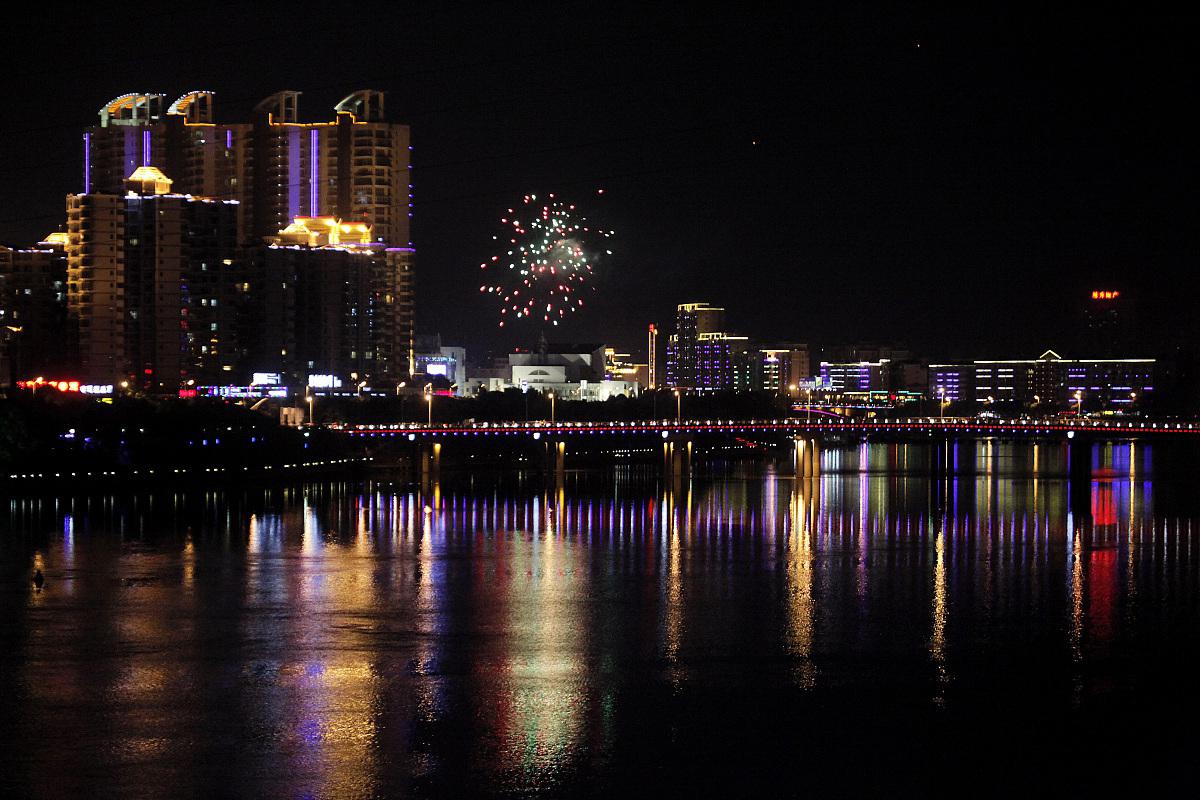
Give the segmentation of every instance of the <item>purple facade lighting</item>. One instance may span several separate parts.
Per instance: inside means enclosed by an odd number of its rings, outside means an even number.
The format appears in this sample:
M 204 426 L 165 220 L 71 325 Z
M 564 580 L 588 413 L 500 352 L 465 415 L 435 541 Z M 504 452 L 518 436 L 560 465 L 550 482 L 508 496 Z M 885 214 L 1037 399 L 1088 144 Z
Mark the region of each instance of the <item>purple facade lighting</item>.
M 91 168 L 91 159 L 90 155 L 91 139 L 91 133 L 83 133 L 84 147 L 84 179 L 83 184 L 84 190 L 84 194 L 90 194 L 91 184 L 90 174 Z
M 150 166 L 152 154 L 152 140 L 150 130 L 145 130 L 142 136 L 142 166 Z
M 138 160 L 136 157 L 136 131 L 129 129 L 123 132 L 123 151 L 126 167 L 126 175 L 132 172 L 138 165 Z
M 233 143 L 232 130 L 226 130 L 226 149 L 232 149 Z
M 288 169 L 287 177 L 288 215 L 285 224 L 301 215 L 300 184 L 302 175 L 301 168 L 300 150 L 301 146 L 300 137 L 301 131 L 297 128 L 293 127 L 288 129 L 288 157 L 287 161 Z
M 319 131 L 314 128 L 310 134 L 310 216 L 318 217 L 319 173 Z

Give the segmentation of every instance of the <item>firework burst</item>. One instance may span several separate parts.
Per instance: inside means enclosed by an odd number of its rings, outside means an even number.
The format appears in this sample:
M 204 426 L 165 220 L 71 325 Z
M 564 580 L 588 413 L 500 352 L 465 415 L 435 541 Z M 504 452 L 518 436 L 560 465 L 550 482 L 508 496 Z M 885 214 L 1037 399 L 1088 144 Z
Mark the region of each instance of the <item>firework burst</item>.
M 583 293 L 593 288 L 590 283 L 596 259 L 602 254 L 612 254 L 603 244 L 614 232 L 599 229 L 577 212 L 576 206 L 551 195 L 540 201 L 536 195 L 526 195 L 518 208 L 510 208 L 501 220 L 503 232 L 492 237 L 500 251 L 479 267 L 486 272 L 486 282 L 480 285 L 479 292 L 494 295 L 500 308 L 499 327 L 527 320 L 556 326 L 569 314 L 577 312 L 584 307 Z

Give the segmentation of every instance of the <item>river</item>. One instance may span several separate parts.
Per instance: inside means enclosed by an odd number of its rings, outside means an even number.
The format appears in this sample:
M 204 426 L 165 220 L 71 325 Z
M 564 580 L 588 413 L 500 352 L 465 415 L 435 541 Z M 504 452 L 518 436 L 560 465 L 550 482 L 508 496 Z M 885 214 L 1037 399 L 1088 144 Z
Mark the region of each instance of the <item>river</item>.
M 769 463 L 713 463 L 674 483 L 635 466 L 569 473 L 559 486 L 536 474 L 450 473 L 426 488 L 375 480 L 104 496 L 10 497 L 0 509 L 0 784 L 9 796 L 414 797 L 953 795 L 1177 789 L 1192 779 L 1200 620 L 1200 519 L 1195 452 L 1127 442 L 1095 444 L 1087 471 L 1067 470 L 1062 446 L 982 440 L 965 446 L 957 475 L 930 478 L 914 445 L 866 444 L 827 450 L 820 478 L 796 479 Z M 41 590 L 29 582 L 35 568 L 46 576 Z

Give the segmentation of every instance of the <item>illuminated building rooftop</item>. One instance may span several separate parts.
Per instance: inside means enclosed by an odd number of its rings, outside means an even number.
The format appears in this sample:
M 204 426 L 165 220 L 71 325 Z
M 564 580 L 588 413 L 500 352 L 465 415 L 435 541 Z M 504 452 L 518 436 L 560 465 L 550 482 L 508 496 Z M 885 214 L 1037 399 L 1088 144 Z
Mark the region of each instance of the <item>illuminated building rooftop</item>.
M 112 99 L 98 110 L 102 126 L 106 127 L 111 124 L 130 125 L 147 125 L 161 116 L 161 106 L 164 95 L 147 93 L 128 93 Z
M 371 245 L 371 226 L 364 222 L 344 222 L 334 217 L 296 217 L 292 223 L 279 232 L 279 238 L 282 243 L 306 245 L 312 247 L 346 245 Z
M 168 114 L 185 116 L 189 122 L 204 123 L 213 123 L 213 101 L 214 93 L 210 91 L 197 90 L 185 93 L 173 102 L 168 109 Z
M 41 240 L 38 244 L 52 246 L 61 246 L 65 247 L 69 242 L 69 236 L 67 232 L 58 231 L 49 234 Z
M 160 195 L 169 193 L 173 181 L 165 176 L 157 167 L 149 166 L 140 166 L 126 179 L 126 186 L 131 194 L 151 194 Z

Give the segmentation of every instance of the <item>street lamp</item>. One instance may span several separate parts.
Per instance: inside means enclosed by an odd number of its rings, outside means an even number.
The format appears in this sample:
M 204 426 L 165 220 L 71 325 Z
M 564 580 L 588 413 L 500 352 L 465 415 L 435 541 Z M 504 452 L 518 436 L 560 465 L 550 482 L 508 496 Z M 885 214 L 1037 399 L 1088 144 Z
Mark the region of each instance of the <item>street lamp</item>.
M 812 390 L 811 388 L 806 388 L 806 424 L 811 424 L 811 414 L 812 410 L 811 406 Z
M 681 424 L 681 394 L 678 388 L 672 390 L 677 402 L 677 424 Z
M 1076 413 L 1077 413 L 1077 417 L 1081 417 L 1082 395 L 1081 390 L 1076 390 L 1073 396 L 1077 406 Z
M 945 387 L 938 387 L 939 403 L 939 420 L 944 420 L 944 410 L 946 402 L 945 398 L 946 392 Z
M 432 402 L 433 398 L 432 383 L 430 383 L 425 385 L 425 397 L 427 404 L 427 425 L 432 426 Z
M 306 388 L 306 395 L 309 408 L 309 426 L 315 425 L 314 412 L 315 394 L 311 386 Z
M 401 381 L 396 386 L 395 392 L 396 396 L 400 398 L 401 402 L 400 406 L 401 416 L 401 422 L 405 422 L 405 413 L 406 395 L 400 391 L 406 386 L 406 381 Z
M 552 391 L 548 393 L 549 401 L 550 399 L 551 411 L 551 424 L 555 424 L 555 396 Z

